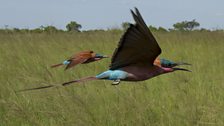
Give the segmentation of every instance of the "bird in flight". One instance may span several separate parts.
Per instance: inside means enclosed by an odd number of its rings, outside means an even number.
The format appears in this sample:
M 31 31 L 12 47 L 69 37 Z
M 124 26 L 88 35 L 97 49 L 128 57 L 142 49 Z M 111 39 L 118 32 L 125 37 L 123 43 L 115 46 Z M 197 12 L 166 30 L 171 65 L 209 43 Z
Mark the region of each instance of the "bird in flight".
M 66 60 L 61 63 L 50 66 L 53 68 L 60 66 L 66 65 L 65 70 L 66 70 L 75 66 L 79 64 L 84 64 L 100 60 L 104 58 L 108 58 L 108 56 L 99 54 L 92 51 L 84 51 L 80 52 L 76 54 L 75 54 L 67 60 Z
M 129 28 L 128 28 L 119 41 L 118 46 L 115 50 L 111 60 L 111 64 L 108 70 L 97 75 L 83 78 L 76 80 L 74 80 L 60 84 L 60 85 L 65 86 L 72 84 L 72 83 L 83 82 L 91 80 L 112 80 L 114 85 L 120 84 L 120 81 L 143 81 L 162 74 L 170 73 L 176 71 L 184 71 L 191 72 L 190 70 L 176 67 L 176 66 L 181 65 L 189 65 L 191 64 L 180 62 L 181 63 L 176 63 L 169 60 L 156 58 L 161 54 L 161 49 L 153 35 L 145 23 L 140 13 L 136 7 L 135 12 L 131 9 L 131 13 L 134 19 L 135 24 L 130 24 Z M 42 89 L 58 86 L 59 85 L 50 85 L 46 86 L 40 87 L 35 88 L 22 90 L 22 91 Z

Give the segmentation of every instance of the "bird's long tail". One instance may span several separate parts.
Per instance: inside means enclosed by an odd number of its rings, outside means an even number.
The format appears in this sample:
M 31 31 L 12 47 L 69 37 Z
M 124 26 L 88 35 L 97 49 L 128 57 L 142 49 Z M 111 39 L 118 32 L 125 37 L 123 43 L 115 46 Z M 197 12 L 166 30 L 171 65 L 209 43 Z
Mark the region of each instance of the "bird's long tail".
M 67 65 L 71 63 L 71 61 L 67 60 L 66 60 L 62 63 L 56 64 L 51 66 L 52 68 L 64 65 Z
M 49 88 L 54 87 L 63 86 L 67 86 L 73 83 L 77 83 L 82 82 L 93 80 L 97 80 L 98 78 L 91 76 L 93 77 L 87 77 L 76 80 L 71 81 L 62 83 L 63 84 L 51 85 L 45 86 L 34 88 L 32 88 L 20 90 L 18 92 L 28 91 L 33 90 L 37 90 Z
M 59 64 L 51 65 L 51 68 L 53 68 L 64 65 L 65 64 L 61 63 Z

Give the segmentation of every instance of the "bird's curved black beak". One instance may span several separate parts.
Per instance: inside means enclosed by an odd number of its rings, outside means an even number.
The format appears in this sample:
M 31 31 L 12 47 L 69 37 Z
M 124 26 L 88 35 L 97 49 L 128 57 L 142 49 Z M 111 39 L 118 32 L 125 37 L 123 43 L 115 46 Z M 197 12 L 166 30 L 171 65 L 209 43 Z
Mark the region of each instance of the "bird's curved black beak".
M 178 66 L 179 65 L 193 65 L 188 63 L 183 62 L 179 62 L 175 64 Z
M 174 71 L 180 70 L 181 71 L 192 72 L 192 71 L 187 69 L 181 68 L 173 68 Z

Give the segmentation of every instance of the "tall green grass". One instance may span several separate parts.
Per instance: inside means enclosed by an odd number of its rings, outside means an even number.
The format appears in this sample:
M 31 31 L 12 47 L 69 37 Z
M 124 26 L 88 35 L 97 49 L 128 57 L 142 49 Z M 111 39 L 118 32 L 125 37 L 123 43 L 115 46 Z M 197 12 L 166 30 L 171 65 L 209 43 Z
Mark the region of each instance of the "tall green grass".
M 98 62 L 84 65 L 80 65 L 73 69 L 65 71 L 61 68 L 52 69 L 48 66 L 62 61 L 76 52 L 90 49 L 103 54 L 112 54 L 122 33 L 121 31 L 112 31 L 108 32 L 63 33 L 47 34 L 44 33 L 40 34 L 29 33 L 25 34 L 14 33 L 8 34 L 0 34 L 0 126 L 41 126 L 60 126 L 64 125 L 69 126 L 87 126 L 91 125 L 108 126 L 147 126 L 151 125 L 160 126 L 178 126 L 209 125 L 224 126 L 224 85 L 224 33 L 220 32 L 194 32 L 182 33 L 178 32 L 166 33 L 154 33 L 163 51 L 161 57 L 177 61 L 183 61 L 194 64 L 191 67 L 187 66 L 184 68 L 192 69 L 193 73 L 181 72 L 177 72 L 160 76 L 143 82 L 123 82 L 117 86 L 112 86 L 110 81 L 94 81 L 49 89 L 17 93 L 16 91 L 21 89 L 42 86 L 50 84 L 56 84 L 91 75 L 95 75 L 107 69 L 110 63 L 110 59 L 105 59 Z

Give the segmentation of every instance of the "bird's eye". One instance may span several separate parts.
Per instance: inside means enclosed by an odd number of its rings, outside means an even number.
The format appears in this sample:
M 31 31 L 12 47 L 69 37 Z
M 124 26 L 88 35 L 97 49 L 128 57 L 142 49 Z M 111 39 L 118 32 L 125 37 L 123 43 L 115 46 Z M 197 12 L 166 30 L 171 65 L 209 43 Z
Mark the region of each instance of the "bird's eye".
M 171 65 L 173 64 L 165 64 L 165 67 L 169 67 L 168 68 L 173 66 Z

